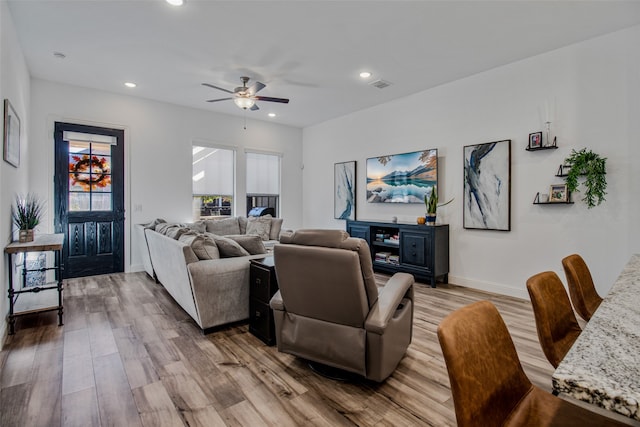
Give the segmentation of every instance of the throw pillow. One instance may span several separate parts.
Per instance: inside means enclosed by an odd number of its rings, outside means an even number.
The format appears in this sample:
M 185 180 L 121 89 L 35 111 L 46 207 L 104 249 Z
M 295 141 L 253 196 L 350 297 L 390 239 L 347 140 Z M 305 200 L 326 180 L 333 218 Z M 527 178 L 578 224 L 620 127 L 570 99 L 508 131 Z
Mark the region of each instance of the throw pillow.
M 176 226 L 167 227 L 165 234 L 168 237 L 178 240 L 180 236 L 186 233 L 192 231 L 188 228 L 179 226 L 180 225 L 174 225 Z
M 214 241 L 219 251 L 222 258 L 246 256 L 251 255 L 243 247 L 233 240 L 226 237 L 221 236 L 209 233 L 204 234 L 210 236 Z
M 175 225 L 177 224 L 165 223 L 160 223 L 155 226 L 155 231 L 161 234 L 166 235 L 168 228 L 177 226 Z
M 270 236 L 271 224 L 272 219 L 270 215 L 267 215 L 262 217 L 252 217 L 248 219 L 246 231 L 246 235 L 253 234 L 258 235 L 263 240 L 269 240 Z
M 273 218 L 271 222 L 270 236 L 269 239 L 272 240 L 278 240 L 279 238 L 283 222 L 283 218 Z
M 230 239 L 238 243 L 238 244 L 252 255 L 259 254 L 263 254 L 267 253 L 265 246 L 260 236 L 254 235 L 229 235 L 225 237 Z
M 237 218 L 234 217 L 217 220 L 206 220 L 206 231 L 220 236 L 234 234 L 240 234 L 240 230 Z
M 184 243 L 190 245 L 196 256 L 201 260 L 220 259 L 220 253 L 213 239 L 208 236 L 188 233 L 184 233 L 178 240 Z

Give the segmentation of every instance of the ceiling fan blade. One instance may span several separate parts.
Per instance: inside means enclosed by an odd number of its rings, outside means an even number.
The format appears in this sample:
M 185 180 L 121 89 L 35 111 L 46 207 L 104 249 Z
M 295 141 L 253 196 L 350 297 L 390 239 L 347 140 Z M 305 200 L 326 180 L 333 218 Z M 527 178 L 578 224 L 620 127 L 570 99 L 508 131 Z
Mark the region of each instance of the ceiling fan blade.
M 250 88 L 249 86 L 248 93 L 251 95 L 253 95 L 266 87 L 266 85 L 260 82 L 256 81 Z
M 257 104 L 255 104 L 249 109 L 252 111 L 254 111 L 259 110 L 259 106 L 258 108 Z
M 268 97 L 260 96 L 254 96 L 253 99 L 263 101 L 273 102 L 284 103 L 289 103 L 289 99 L 281 98 Z
M 231 91 L 214 85 L 206 83 L 202 83 L 203 86 L 206 86 L 215 89 L 223 91 L 229 93 L 233 94 L 234 92 Z
M 221 101 L 234 99 L 230 97 L 229 98 L 225 98 L 217 99 L 208 100 L 205 102 L 216 102 Z

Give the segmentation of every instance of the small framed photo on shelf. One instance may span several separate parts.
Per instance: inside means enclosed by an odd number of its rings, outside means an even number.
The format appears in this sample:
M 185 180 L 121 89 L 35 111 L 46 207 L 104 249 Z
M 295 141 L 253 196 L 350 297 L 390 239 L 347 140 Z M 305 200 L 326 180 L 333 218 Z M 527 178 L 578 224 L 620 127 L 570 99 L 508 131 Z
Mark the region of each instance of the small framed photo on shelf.
M 529 143 L 528 148 L 531 149 L 541 148 L 542 146 L 542 132 L 537 132 L 529 134 Z
M 556 184 L 556 185 L 550 185 L 549 200 L 550 203 L 566 203 L 569 201 L 568 196 L 567 184 Z

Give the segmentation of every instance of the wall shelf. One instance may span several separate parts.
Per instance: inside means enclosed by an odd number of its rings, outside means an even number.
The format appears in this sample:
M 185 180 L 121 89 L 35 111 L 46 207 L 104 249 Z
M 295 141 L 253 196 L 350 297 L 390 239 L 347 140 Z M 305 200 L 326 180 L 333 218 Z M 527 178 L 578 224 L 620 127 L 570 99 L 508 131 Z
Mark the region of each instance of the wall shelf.
M 532 147 L 529 145 L 525 148 L 527 152 L 528 151 L 536 151 L 547 150 L 556 149 L 558 148 L 557 143 L 557 137 L 554 137 L 552 142 L 550 144 L 548 143 L 549 135 L 549 129 L 547 129 L 547 145 L 542 145 L 538 147 Z
M 534 205 L 563 205 L 574 204 L 574 202 L 570 200 L 570 193 L 569 196 L 569 200 L 565 202 L 551 202 L 547 201 L 547 202 L 540 201 L 540 194 L 541 193 L 537 192 L 533 202 Z
M 545 150 L 556 149 L 559 147 L 556 145 L 552 145 L 550 146 L 544 146 L 532 148 L 528 147 L 526 147 L 526 151 L 536 151 Z
M 557 172 L 555 176 L 558 177 L 564 177 L 568 176 L 567 170 L 570 169 L 571 166 L 561 164 L 559 167 Z

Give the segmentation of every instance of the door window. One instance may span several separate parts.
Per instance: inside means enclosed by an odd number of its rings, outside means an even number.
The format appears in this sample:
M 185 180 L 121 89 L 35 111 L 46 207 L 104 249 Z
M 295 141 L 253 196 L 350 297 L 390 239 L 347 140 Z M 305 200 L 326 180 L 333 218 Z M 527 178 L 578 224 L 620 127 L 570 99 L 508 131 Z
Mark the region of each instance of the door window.
M 93 211 L 112 211 L 112 205 L 111 149 L 112 145 L 108 143 L 77 141 L 69 141 L 69 167 L 68 208 L 70 212 Z

